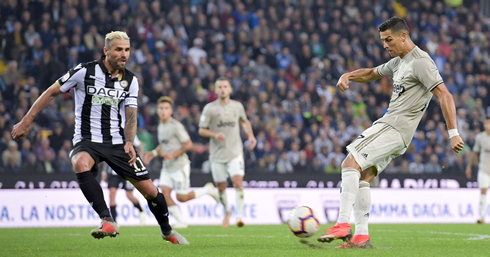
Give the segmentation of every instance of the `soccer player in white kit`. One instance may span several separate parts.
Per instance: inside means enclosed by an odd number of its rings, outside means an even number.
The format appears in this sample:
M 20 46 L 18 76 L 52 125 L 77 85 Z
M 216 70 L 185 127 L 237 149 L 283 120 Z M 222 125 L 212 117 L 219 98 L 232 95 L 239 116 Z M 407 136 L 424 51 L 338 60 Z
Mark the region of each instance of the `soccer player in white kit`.
M 369 182 L 383 170 L 392 159 L 404 153 L 411 141 L 417 127 L 433 95 L 439 99 L 441 109 L 447 125 L 451 147 L 456 153 L 462 150 L 464 144 L 457 130 L 454 100 L 444 84 L 435 64 L 428 54 L 416 46 L 410 38 L 406 22 L 402 18 L 393 17 L 382 23 L 379 27 L 380 36 L 384 47 L 393 58 L 386 63 L 374 68 L 360 69 L 343 74 L 339 79 L 337 86 L 342 92 L 349 88 L 349 81 L 364 83 L 386 76 L 393 77 L 394 87 L 387 113 L 375 122 L 347 147 L 349 153 L 342 163 L 342 179 L 339 214 L 337 222 L 329 231 L 318 238 L 319 242 L 330 242 L 335 239 L 341 239 L 347 242 L 337 248 L 370 248 L 371 244 L 368 229 L 368 221 L 371 199 Z M 354 236 L 351 240 L 351 227 L 349 223 L 351 212 L 354 207 L 356 231 Z
M 188 226 L 184 221 L 180 210 L 171 197 L 171 191 L 175 189 L 177 201 L 185 202 L 207 194 L 211 196 L 217 201 L 219 201 L 214 185 L 210 182 L 204 186 L 193 191 L 189 192 L 190 184 L 190 161 L 186 152 L 192 149 L 193 144 L 188 133 L 183 125 L 172 117 L 173 111 L 173 100 L 167 96 L 163 96 L 158 99 L 157 104 L 157 113 L 160 119 L 160 123 L 158 126 L 158 139 L 159 145 L 153 151 L 146 154 L 145 159 L 146 163 L 150 163 L 151 159 L 158 156 L 164 159 L 160 176 L 160 186 L 167 203 L 169 212 L 177 220 L 177 224 L 172 227 L 177 228 L 187 228 Z
M 243 184 L 242 184 L 244 173 L 243 144 L 240 135 L 240 130 L 239 125 L 241 125 L 247 134 L 248 138 L 248 150 L 252 150 L 256 145 L 257 142 L 250 123 L 246 116 L 244 108 L 240 102 L 230 99 L 232 88 L 228 78 L 219 78 L 215 83 L 216 92 L 218 96 L 218 99 L 206 105 L 203 110 L 200 120 L 199 128 L 199 135 L 211 138 L 210 143 L 210 154 L 211 170 L 214 182 L 216 183 L 219 193 L 219 198 L 224 207 L 226 212 L 222 223 L 223 227 L 228 227 L 231 214 L 231 209 L 227 202 L 226 189 L 228 176 L 230 177 L 236 192 L 236 223 L 239 228 L 245 225 L 242 219 L 244 204 Z
M 471 170 L 472 166 L 478 162 L 478 156 L 479 158 L 478 173 L 477 178 L 478 186 L 481 190 L 479 207 L 480 213 L 480 219 L 476 220 L 478 224 L 483 224 L 486 211 L 486 196 L 487 190 L 490 186 L 490 116 L 487 116 L 485 123 L 485 131 L 481 132 L 477 134 L 475 140 L 475 144 L 473 147 L 473 152 L 470 159 L 465 172 L 468 179 L 471 179 Z

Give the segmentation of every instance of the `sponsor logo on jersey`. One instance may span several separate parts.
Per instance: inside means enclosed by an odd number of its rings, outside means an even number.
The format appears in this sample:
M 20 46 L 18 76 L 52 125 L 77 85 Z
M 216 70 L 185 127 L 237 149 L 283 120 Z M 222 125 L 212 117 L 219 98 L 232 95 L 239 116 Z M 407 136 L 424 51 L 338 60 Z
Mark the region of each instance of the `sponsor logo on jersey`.
M 405 87 L 401 85 L 394 84 L 393 94 L 398 94 L 398 97 L 402 95 L 405 91 Z
M 366 160 L 368 156 L 368 154 L 364 153 L 361 153 L 361 156 L 365 158 Z
M 237 124 L 236 123 L 235 121 L 223 122 L 221 119 L 219 124 L 217 124 L 217 127 L 221 128 L 222 127 L 233 127 Z
M 169 142 L 169 140 L 168 139 L 164 139 L 159 142 L 162 144 L 168 144 Z
M 117 105 L 119 104 L 120 100 L 121 100 L 125 99 L 128 93 L 123 90 L 114 89 L 101 87 L 89 86 L 87 86 L 87 94 L 95 96 L 92 99 L 92 103 L 95 104 Z

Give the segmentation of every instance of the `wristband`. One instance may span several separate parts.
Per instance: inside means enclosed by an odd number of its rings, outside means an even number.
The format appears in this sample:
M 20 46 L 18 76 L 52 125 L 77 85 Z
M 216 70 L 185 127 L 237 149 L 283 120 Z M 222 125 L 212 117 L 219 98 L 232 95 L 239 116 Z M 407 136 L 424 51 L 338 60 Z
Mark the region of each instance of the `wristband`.
M 152 153 L 155 158 L 158 154 L 156 150 L 153 150 Z
M 459 135 L 458 130 L 456 129 L 450 129 L 448 130 L 449 138 L 451 138 L 455 136 Z

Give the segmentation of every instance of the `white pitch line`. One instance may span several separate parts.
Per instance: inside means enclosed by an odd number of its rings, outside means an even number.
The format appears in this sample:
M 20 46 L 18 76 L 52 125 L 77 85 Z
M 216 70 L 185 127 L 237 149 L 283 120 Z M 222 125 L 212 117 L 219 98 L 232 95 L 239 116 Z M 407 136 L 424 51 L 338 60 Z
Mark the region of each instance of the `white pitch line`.
M 390 230 L 379 230 L 377 231 L 389 232 L 393 232 L 398 233 L 402 232 L 417 233 L 422 234 L 426 233 L 431 234 L 446 235 L 463 236 L 467 236 L 470 237 L 465 240 L 481 240 L 490 239 L 490 235 L 486 234 L 465 233 L 460 233 L 437 231 L 408 231 Z

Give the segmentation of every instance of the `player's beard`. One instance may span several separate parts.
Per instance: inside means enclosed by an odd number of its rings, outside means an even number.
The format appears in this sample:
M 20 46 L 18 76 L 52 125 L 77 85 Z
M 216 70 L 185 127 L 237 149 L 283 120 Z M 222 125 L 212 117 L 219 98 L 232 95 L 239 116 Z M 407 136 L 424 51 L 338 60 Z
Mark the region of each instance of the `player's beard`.
M 108 60 L 109 64 L 114 70 L 123 71 L 125 67 L 125 63 L 123 64 L 119 64 L 117 59 L 115 59 L 108 57 Z

